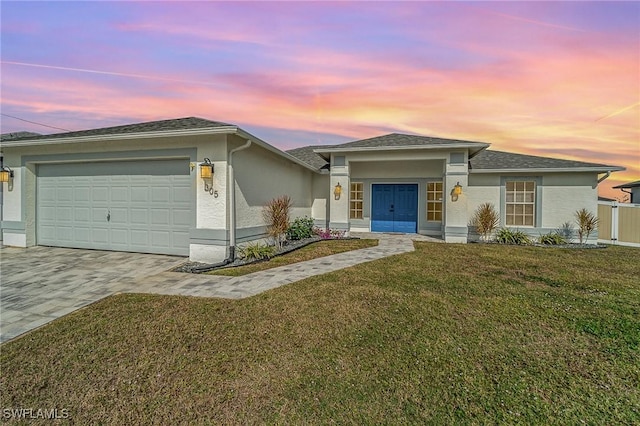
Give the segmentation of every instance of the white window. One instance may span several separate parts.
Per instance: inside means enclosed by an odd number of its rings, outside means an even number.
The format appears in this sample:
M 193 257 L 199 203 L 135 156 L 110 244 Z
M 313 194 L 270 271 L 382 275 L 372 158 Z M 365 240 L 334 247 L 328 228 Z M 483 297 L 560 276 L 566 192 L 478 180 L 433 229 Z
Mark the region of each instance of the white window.
M 359 182 L 352 182 L 350 186 L 350 219 L 363 219 L 363 183 Z
M 506 226 L 534 226 L 535 222 L 535 192 L 536 186 L 534 181 L 506 181 Z
M 427 182 L 427 221 L 435 221 L 439 222 L 442 221 L 442 208 L 443 190 L 443 186 L 442 182 Z

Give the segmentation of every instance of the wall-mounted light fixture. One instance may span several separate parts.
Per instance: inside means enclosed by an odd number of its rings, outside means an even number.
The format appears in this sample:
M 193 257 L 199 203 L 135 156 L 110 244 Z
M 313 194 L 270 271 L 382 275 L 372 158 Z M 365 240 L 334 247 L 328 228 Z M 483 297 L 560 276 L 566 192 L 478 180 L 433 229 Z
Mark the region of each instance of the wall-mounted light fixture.
M 200 175 L 204 182 L 204 188 L 205 192 L 208 192 L 213 195 L 214 193 L 213 187 L 213 183 L 214 167 L 209 158 L 204 158 L 204 161 L 200 165 Z
M 453 188 L 451 192 L 451 198 L 454 202 L 458 200 L 458 198 L 462 193 L 462 187 L 458 181 L 455 186 Z
M 462 194 L 462 187 L 458 181 L 457 183 L 453 189 L 453 194 L 458 196 Z
M 12 170 L 7 166 L 3 166 L 0 170 L 0 182 L 5 182 L 9 183 L 13 180 L 14 176 L 14 171 Z
M 334 189 L 334 196 L 335 200 L 339 200 L 341 196 L 342 192 L 342 187 L 339 182 L 338 182 Z

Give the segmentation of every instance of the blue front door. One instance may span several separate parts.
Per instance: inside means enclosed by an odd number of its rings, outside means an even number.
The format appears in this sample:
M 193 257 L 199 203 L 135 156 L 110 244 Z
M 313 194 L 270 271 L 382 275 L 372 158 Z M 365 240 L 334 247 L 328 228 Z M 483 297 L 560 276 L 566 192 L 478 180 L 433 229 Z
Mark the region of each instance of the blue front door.
M 417 232 L 417 215 L 418 193 L 418 186 L 414 184 L 373 184 L 372 192 L 371 230 L 375 232 L 392 232 L 413 233 Z

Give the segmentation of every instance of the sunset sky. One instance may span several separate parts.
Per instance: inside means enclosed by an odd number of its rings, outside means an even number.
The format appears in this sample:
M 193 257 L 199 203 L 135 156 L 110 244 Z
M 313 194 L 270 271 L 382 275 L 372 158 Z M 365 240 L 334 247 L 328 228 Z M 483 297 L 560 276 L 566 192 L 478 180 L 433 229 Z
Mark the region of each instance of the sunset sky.
M 603 183 L 600 194 L 616 198 L 624 195 L 612 185 L 640 179 L 640 2 L 82 2 L 1 2 L 1 129 L 2 133 L 26 130 L 45 134 L 63 131 L 27 122 L 31 121 L 63 129 L 78 130 L 170 118 L 194 116 L 236 124 L 282 150 L 310 144 L 332 144 L 396 132 L 491 142 L 492 149 L 626 166 Z

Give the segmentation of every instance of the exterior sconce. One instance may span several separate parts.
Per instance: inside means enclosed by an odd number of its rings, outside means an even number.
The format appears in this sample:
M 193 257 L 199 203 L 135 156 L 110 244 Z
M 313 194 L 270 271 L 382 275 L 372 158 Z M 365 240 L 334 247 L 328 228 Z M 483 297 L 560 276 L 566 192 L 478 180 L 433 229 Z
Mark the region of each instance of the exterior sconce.
M 334 189 L 334 196 L 335 200 L 339 200 L 341 196 L 342 192 L 342 187 L 339 182 L 338 182 Z
M 0 182 L 5 182 L 9 183 L 13 180 L 14 176 L 14 171 L 12 170 L 7 166 L 3 166 L 0 170 Z
M 453 202 L 457 201 L 459 197 L 462 193 L 462 187 L 458 181 L 455 186 L 453 188 L 451 192 L 451 198 Z
M 200 164 L 200 175 L 204 182 L 204 188 L 205 192 L 208 192 L 213 195 L 214 193 L 213 187 L 213 183 L 214 167 L 209 158 L 204 158 L 204 162 Z
M 458 183 L 454 186 L 453 190 L 453 194 L 457 196 L 461 195 L 462 193 L 462 186 Z

